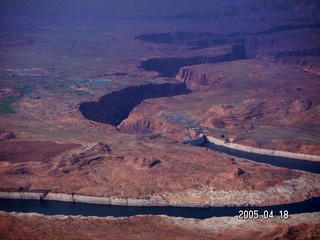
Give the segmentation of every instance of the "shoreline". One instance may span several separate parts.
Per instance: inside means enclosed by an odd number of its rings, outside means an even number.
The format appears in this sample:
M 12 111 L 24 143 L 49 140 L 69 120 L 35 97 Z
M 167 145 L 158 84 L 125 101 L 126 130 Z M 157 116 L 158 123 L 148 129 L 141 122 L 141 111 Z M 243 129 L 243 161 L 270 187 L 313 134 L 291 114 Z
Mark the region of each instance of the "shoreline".
M 114 197 L 106 197 L 79 195 L 74 193 L 54 193 L 49 190 L 41 190 L 38 192 L 0 191 L 0 199 L 12 199 L 45 200 L 82 203 L 108 205 L 120 206 L 155 207 L 184 207 L 197 208 L 220 207 L 246 207 L 250 206 L 263 207 L 294 203 L 306 200 L 313 197 L 303 194 L 296 198 L 294 202 L 278 198 L 276 193 L 279 191 L 281 192 L 285 192 L 289 189 L 281 189 L 272 187 L 261 192 L 239 191 L 208 190 L 204 198 L 202 194 L 185 193 L 181 195 L 179 193 L 171 194 L 158 195 L 143 199 L 120 198 Z M 280 151 L 254 148 L 228 142 L 203 134 L 198 137 L 187 142 L 188 144 L 195 145 L 199 145 L 207 141 L 214 144 L 232 149 L 239 150 L 245 152 L 272 156 L 289 157 L 289 156 L 295 160 L 301 160 L 301 156 L 305 160 L 310 160 L 316 162 L 320 161 L 320 156 Z M 230 199 L 230 195 L 239 200 L 236 204 Z M 297 181 L 301 180 L 308 182 L 303 174 Z M 249 199 L 255 199 L 249 205 L 248 201 Z M 297 183 L 287 182 L 291 185 L 295 185 Z M 275 193 L 275 196 L 270 195 L 271 191 Z M 290 189 L 295 192 L 298 190 Z
M 43 200 L 95 204 L 121 206 L 154 207 L 182 207 L 197 208 L 220 207 L 246 207 L 250 206 L 263 207 L 294 203 L 310 199 L 306 196 L 301 196 L 294 200 L 300 199 L 300 200 L 293 202 L 282 201 L 276 198 L 269 199 L 271 203 L 266 205 L 266 200 L 271 197 L 267 192 L 277 192 L 279 189 L 270 188 L 262 192 L 251 193 L 247 191 L 236 191 L 230 192 L 222 190 L 212 192 L 208 198 L 208 196 L 204 198 L 198 196 L 186 195 L 184 194 L 181 196 L 174 194 L 165 196 L 152 196 L 146 199 L 116 198 L 118 197 L 104 197 L 80 195 L 73 193 L 55 193 L 41 189 L 39 192 L 13 192 L 0 191 L 0 199 L 8 199 Z M 245 152 L 271 156 L 275 156 L 291 158 L 295 160 L 309 160 L 316 162 L 320 162 L 320 156 L 297 153 L 292 153 L 283 151 L 255 148 L 224 141 L 204 134 L 200 134 L 199 137 L 188 141 L 187 143 L 196 146 L 208 142 L 221 146 Z M 229 199 L 225 199 L 227 195 L 235 197 L 242 200 L 235 204 L 235 203 Z M 255 198 L 254 203 L 248 203 L 247 198 L 250 195 Z
M 273 199 L 272 204 L 265 204 L 268 202 L 259 200 L 254 203 L 249 203 L 243 199 L 237 205 L 233 202 L 228 201 L 230 197 L 228 199 L 224 199 L 224 195 L 229 194 L 225 191 L 221 191 L 216 197 L 214 195 L 215 201 L 212 200 L 208 202 L 193 202 L 193 203 L 186 201 L 170 201 L 170 199 L 165 200 L 161 200 L 156 197 L 149 199 L 135 199 L 125 198 L 103 197 L 79 195 L 75 194 L 59 193 L 35 192 L 4 192 L 0 191 L 0 199 L 32 200 L 39 200 L 68 202 L 81 203 L 105 205 L 119 206 L 138 207 L 176 207 L 199 208 L 208 208 L 235 207 L 269 207 L 289 204 L 293 204 L 301 202 L 306 201 L 313 198 L 319 198 L 319 196 L 308 197 L 302 197 L 298 200 L 299 198 L 292 202 L 281 201 L 277 201 L 277 199 Z M 248 195 L 247 193 L 236 190 L 235 197 L 240 197 L 240 195 Z M 266 190 L 261 194 L 269 194 L 270 190 Z M 216 201 L 217 197 L 223 197 L 219 199 L 223 201 Z
M 174 206 L 165 201 L 162 202 L 153 200 L 143 199 L 133 199 L 121 198 L 105 197 L 89 196 L 73 194 L 59 193 L 32 192 L 0 192 L 0 199 L 12 199 L 35 200 L 45 200 L 54 201 L 73 202 L 95 204 L 107 205 L 126 206 L 144 206 L 149 207 L 147 206 L 154 207 L 158 206 L 161 207 L 167 207 L 171 206 L 176 207 L 206 207 L 206 204 L 197 204 L 189 206 L 185 204 L 175 204 Z
M 192 145 L 199 145 L 205 142 L 206 141 L 214 144 L 220 146 L 226 147 L 232 149 L 250 153 L 279 157 L 291 158 L 291 159 L 307 161 L 320 162 L 320 156 L 316 155 L 307 154 L 299 153 L 295 153 L 278 150 L 265 149 L 252 147 L 238 144 L 230 142 L 226 142 L 225 140 L 221 140 L 217 138 L 203 134 L 200 134 L 198 138 L 190 140 L 188 143 Z

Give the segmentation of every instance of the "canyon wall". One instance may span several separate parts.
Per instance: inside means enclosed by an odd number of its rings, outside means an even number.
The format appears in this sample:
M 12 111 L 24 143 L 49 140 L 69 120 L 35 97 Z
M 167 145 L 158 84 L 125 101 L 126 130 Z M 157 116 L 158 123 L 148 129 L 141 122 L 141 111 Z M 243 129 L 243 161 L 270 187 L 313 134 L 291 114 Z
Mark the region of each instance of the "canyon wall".
M 260 59 L 270 61 L 275 63 L 279 63 L 288 65 L 296 67 L 301 69 L 307 72 L 318 74 L 320 74 L 320 63 L 319 59 L 320 55 L 320 49 L 318 48 L 314 48 L 310 49 L 306 49 L 293 51 L 285 51 L 277 52 L 271 49 L 267 50 L 263 50 L 259 52 L 256 56 L 257 59 Z
M 177 44 L 181 44 L 189 46 L 193 46 L 195 48 L 209 48 L 218 45 L 238 44 L 242 44 L 246 41 L 243 37 L 239 36 L 235 36 L 231 37 L 226 34 L 217 34 L 206 32 L 183 32 L 181 31 L 179 32 L 169 33 L 171 32 L 164 33 L 146 34 L 135 37 L 135 39 L 152 42 L 158 43 Z
M 141 66 L 145 69 L 149 71 L 156 71 L 160 73 L 164 77 L 174 77 L 174 75 L 178 73 L 179 69 L 184 66 L 196 65 L 200 64 L 209 63 L 213 63 L 243 59 L 247 59 L 245 48 L 243 44 L 241 45 L 236 45 L 232 46 L 231 51 L 227 52 L 223 54 L 217 54 L 213 52 L 212 55 L 197 56 L 189 57 L 182 57 L 160 58 L 152 58 L 141 62 Z
M 180 192 L 155 194 L 143 199 L 108 197 L 89 196 L 63 193 L 51 193 L 46 194 L 39 192 L 40 193 L 22 192 L 0 192 L 0 198 L 13 199 L 53 200 L 56 201 L 73 202 L 97 204 L 101 204 L 127 206 L 163 206 L 186 207 L 221 207 L 260 206 L 268 206 L 284 204 L 303 201 L 310 198 L 319 196 L 319 182 L 315 184 L 315 179 L 310 178 L 310 174 L 304 173 L 297 178 L 284 181 L 284 186 L 267 187 L 264 191 L 242 190 L 226 190 L 211 188 L 196 189 L 191 189 Z
M 115 91 L 101 97 L 98 102 L 87 102 L 81 103 L 79 108 L 84 117 L 91 120 L 116 126 L 120 124 L 123 120 L 127 118 L 132 109 L 141 103 L 145 99 L 151 98 L 170 97 L 177 95 L 186 94 L 190 93 L 185 84 L 183 83 L 164 83 L 162 84 L 149 84 L 137 86 L 128 87 L 118 91 Z
M 176 81 L 177 80 L 185 83 L 188 88 L 189 89 L 193 92 L 200 92 L 212 89 L 213 87 L 217 87 L 223 83 L 225 82 L 225 81 L 224 77 L 220 76 L 218 76 L 214 73 L 210 74 L 206 74 L 196 70 L 193 70 L 187 67 L 181 67 L 175 77 Z
M 255 58 L 267 60 L 273 62 L 286 64 L 300 68 L 306 71 L 319 74 L 319 47 L 317 44 L 319 36 L 318 31 L 320 24 L 312 23 L 288 24 L 275 26 L 271 28 L 254 32 L 236 32 L 225 34 L 219 34 L 207 32 L 174 32 L 147 34 L 137 36 L 136 39 L 157 43 L 176 44 L 192 46 L 189 50 L 207 48 L 211 48 L 218 45 L 235 45 L 237 49 L 232 56 L 229 54 L 218 59 L 208 56 L 196 56 L 188 58 L 173 57 L 169 58 L 154 58 L 141 62 L 141 66 L 147 70 L 154 71 L 158 71 L 162 76 L 171 77 L 175 75 L 181 67 L 206 63 L 213 63 L 221 61 L 227 61 L 248 58 Z M 308 42 L 300 36 L 303 30 L 308 38 Z M 291 40 L 287 43 L 288 37 L 289 35 Z
M 205 137 L 208 141 L 217 145 L 246 152 L 272 156 L 284 157 L 296 159 L 306 160 L 320 162 L 320 156 L 316 155 L 298 153 L 294 153 L 276 150 L 266 149 L 256 148 L 242 145 L 230 142 L 226 142 L 225 140 L 221 140 L 210 136 L 205 136 Z

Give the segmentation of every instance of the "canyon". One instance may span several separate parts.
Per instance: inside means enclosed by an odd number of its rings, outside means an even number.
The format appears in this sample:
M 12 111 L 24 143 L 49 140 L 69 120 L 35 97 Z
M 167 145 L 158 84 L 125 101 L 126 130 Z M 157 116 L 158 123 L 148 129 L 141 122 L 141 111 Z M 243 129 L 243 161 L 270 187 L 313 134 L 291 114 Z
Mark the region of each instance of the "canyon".
M 51 15 L 34 18 L 24 14 L 12 15 L 10 11 L 3 13 L 2 22 L 5 36 L 0 41 L 0 197 L 16 199 L 39 199 L 133 206 L 219 207 L 228 206 L 269 206 L 299 202 L 320 196 L 320 174 L 274 166 L 187 144 L 203 134 L 217 144 L 246 151 L 295 157 L 319 164 L 320 148 L 320 102 L 319 7 L 317 3 L 303 3 L 282 1 L 282 7 L 277 3 L 247 1 L 249 5 L 228 6 L 209 12 L 174 12 L 169 18 L 114 18 L 97 15 Z M 195 239 L 227 238 L 232 239 L 315 239 L 319 238 L 319 213 L 292 214 L 288 220 L 241 220 L 236 217 L 215 217 L 203 220 L 175 217 L 148 215 L 121 217 L 48 216 L 31 213 L 9 213 L 0 211 L 0 238 L 13 239 L 44 238 L 113 238 Z
M 165 84 L 149 84 L 131 87 L 126 88 L 119 91 L 113 92 L 107 95 L 101 97 L 98 102 L 86 102 L 81 104 L 79 108 L 83 115 L 88 119 L 116 126 L 122 122 L 122 120 L 126 119 L 131 111 L 145 99 L 165 97 L 170 97 L 175 95 L 186 94 L 190 92 L 183 83 L 177 84 L 163 83 Z

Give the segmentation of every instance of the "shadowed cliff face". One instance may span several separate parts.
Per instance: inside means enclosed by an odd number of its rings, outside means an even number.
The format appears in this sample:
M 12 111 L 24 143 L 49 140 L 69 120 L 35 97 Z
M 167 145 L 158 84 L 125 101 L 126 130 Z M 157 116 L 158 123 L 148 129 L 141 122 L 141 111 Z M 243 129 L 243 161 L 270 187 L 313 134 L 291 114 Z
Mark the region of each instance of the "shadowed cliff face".
M 132 109 L 138 105 L 144 100 L 150 98 L 171 97 L 175 95 L 187 94 L 191 91 L 187 89 L 185 83 L 177 84 L 165 83 L 163 84 L 149 84 L 138 86 L 129 87 L 121 90 L 112 92 L 106 95 L 102 96 L 98 102 L 85 102 L 81 104 L 79 108 L 84 117 L 91 120 L 98 122 L 109 124 L 115 126 L 119 125 L 123 120 L 127 118 Z
M 169 33 L 164 33 L 146 34 L 137 36 L 135 39 L 152 42 L 159 43 L 178 44 L 182 44 L 190 46 L 194 46 L 196 48 L 205 48 L 212 47 L 217 45 L 221 45 L 239 43 L 244 43 L 244 38 L 242 37 L 234 36 L 230 37 L 229 35 L 223 34 L 216 34 L 205 32 L 183 32 L 179 32 Z
M 274 44 L 274 34 L 278 33 L 304 30 L 316 31 L 320 28 L 320 24 L 305 24 L 280 25 L 264 30 L 253 32 L 246 31 L 244 32 L 235 32 L 227 34 L 219 34 L 207 32 L 184 32 L 182 31 L 170 33 L 171 32 L 163 33 L 144 34 L 134 37 L 137 39 L 150 42 L 170 44 L 179 44 L 192 47 L 188 50 L 210 48 L 219 45 L 235 45 L 236 49 L 235 54 L 238 60 L 240 46 L 243 46 L 244 57 L 240 57 L 240 59 L 247 58 L 254 58 L 258 55 L 261 55 L 265 48 L 270 48 L 271 46 L 276 53 L 282 55 L 284 51 L 296 52 L 293 49 L 289 50 L 292 43 L 288 43 L 289 49 L 282 50 L 277 48 L 277 44 Z M 157 60 L 151 59 L 141 63 L 143 64 L 141 65 L 148 70 L 155 70 L 150 65 L 160 64 L 154 62 Z M 313 55 L 317 55 L 316 45 L 312 50 L 308 45 L 303 48 L 303 54 Z M 194 64 L 180 64 L 180 67 Z M 172 73 L 166 75 L 160 72 L 164 76 L 168 76 L 172 77 Z M 216 61 L 207 60 L 206 63 L 211 63 Z M 202 64 L 201 61 L 195 64 Z M 284 33 L 283 33 L 282 37 L 287 35 Z M 192 62 L 197 62 L 193 58 Z M 300 58 L 302 56 L 298 53 Z
M 171 32 L 163 33 L 145 34 L 134 37 L 140 40 L 158 43 L 181 44 L 191 46 L 198 48 L 205 48 L 212 47 L 217 45 L 236 44 L 234 43 L 243 44 L 246 42 L 246 37 L 251 36 L 255 36 L 272 34 L 278 32 L 293 30 L 310 29 L 320 29 L 320 24 L 300 24 L 298 25 L 281 25 L 277 26 L 264 30 L 256 32 L 236 32 L 228 34 L 220 34 L 205 32 L 182 32 L 182 31 L 170 33 Z
M 141 66 L 145 69 L 149 71 L 156 71 L 160 73 L 164 77 L 174 77 L 178 72 L 181 67 L 186 66 L 202 64 L 207 63 L 213 63 L 243 59 L 246 59 L 246 53 L 244 45 L 236 45 L 232 47 L 232 52 L 227 53 L 222 55 L 210 56 L 200 56 L 185 58 L 174 57 L 172 58 L 154 58 L 146 60 L 141 62 Z

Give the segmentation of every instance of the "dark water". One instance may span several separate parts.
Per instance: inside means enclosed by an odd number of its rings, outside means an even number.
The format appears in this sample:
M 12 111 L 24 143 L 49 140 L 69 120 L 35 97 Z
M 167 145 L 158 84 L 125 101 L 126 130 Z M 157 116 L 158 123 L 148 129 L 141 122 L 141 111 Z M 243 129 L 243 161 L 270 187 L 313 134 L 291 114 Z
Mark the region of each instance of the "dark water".
M 202 219 L 213 217 L 230 216 L 238 216 L 240 210 L 258 210 L 260 215 L 262 215 L 264 211 L 273 211 L 274 215 L 280 216 L 280 211 L 288 210 L 289 214 L 294 214 L 320 211 L 320 197 L 307 200 L 303 202 L 266 207 L 226 207 L 204 208 L 176 207 L 148 207 L 118 206 L 80 203 L 40 200 L 22 200 L 0 199 L 0 210 L 11 212 L 23 212 L 28 213 L 33 212 L 48 215 L 71 215 L 94 216 L 104 217 L 103 216 L 125 217 L 143 214 L 163 215 L 179 217 Z M 320 173 L 320 164 L 315 162 L 292 159 L 280 157 L 275 157 L 257 154 L 247 153 L 219 146 L 206 142 L 200 146 L 202 146 L 234 156 L 250 159 L 255 161 L 293 169 L 297 169 L 315 173 Z
M 320 212 L 320 197 L 307 200 L 303 202 L 267 207 L 227 207 L 205 208 L 172 207 L 136 207 L 103 205 L 55 201 L 37 200 L 22 200 L 0 199 L 0 210 L 11 212 L 39 213 L 47 215 L 58 215 L 56 214 L 67 215 L 98 216 L 100 217 L 107 216 L 121 217 L 122 216 L 132 216 L 142 214 L 164 215 L 178 217 L 202 219 L 213 217 L 230 216 L 238 216 L 240 210 L 258 210 L 261 216 L 265 210 L 269 211 L 273 210 L 274 215 L 280 216 L 280 211 L 288 210 L 289 214 L 293 214 L 311 212 Z
M 209 142 L 205 142 L 199 146 L 204 147 L 217 151 L 222 152 L 223 152 L 229 155 L 248 159 L 252 160 L 257 162 L 270 164 L 276 166 L 283 167 L 291 169 L 303 170 L 308 172 L 320 174 L 320 163 L 318 162 L 309 161 L 293 159 L 284 157 L 279 157 L 273 156 L 263 155 L 252 153 L 243 152 L 238 150 L 231 149 L 226 147 L 220 146 L 214 144 Z

